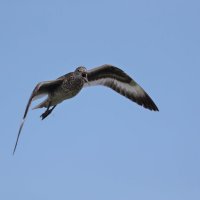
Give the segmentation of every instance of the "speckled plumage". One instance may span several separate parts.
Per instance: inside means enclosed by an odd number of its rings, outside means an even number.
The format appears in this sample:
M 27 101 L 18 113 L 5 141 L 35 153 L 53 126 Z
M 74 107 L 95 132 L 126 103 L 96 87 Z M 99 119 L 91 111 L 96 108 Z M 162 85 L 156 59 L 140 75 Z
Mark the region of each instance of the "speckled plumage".
M 77 76 L 74 71 L 71 73 L 65 75 L 58 79 L 61 80 L 61 81 L 59 85 L 48 92 L 48 98 L 43 102 L 34 108 L 41 108 L 46 107 L 46 109 L 49 105 L 54 106 L 60 103 L 65 100 L 73 97 L 79 93 L 83 87 L 84 83 L 84 79 L 80 76 Z
M 159 111 L 156 105 L 150 97 L 136 81 L 135 81 L 128 75 L 120 69 L 114 66 L 110 65 L 104 65 L 95 68 L 88 71 L 85 67 L 78 67 L 75 71 L 62 76 L 55 80 L 49 81 L 45 81 L 37 84 L 30 97 L 24 113 L 23 120 L 20 126 L 18 134 L 13 153 L 15 152 L 20 134 L 26 117 L 30 106 L 32 101 L 40 97 L 40 96 L 47 95 L 47 99 L 46 99 L 41 103 L 34 108 L 41 108 L 45 107 L 46 111 L 41 115 L 41 118 L 44 119 L 51 113 L 58 104 L 67 99 L 71 98 L 75 96 L 80 92 L 83 87 L 99 85 L 105 86 L 110 88 L 134 102 L 150 110 Z

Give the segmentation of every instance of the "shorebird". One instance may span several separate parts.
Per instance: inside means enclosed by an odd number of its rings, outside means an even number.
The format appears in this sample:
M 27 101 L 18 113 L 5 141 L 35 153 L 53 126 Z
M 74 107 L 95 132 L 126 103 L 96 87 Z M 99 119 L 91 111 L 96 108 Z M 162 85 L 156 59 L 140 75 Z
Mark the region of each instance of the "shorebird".
M 75 71 L 64 75 L 60 77 L 55 80 L 41 82 L 37 84 L 32 93 L 30 97 L 27 105 L 25 111 L 18 133 L 13 153 L 14 154 L 18 143 L 19 137 L 32 101 L 46 95 L 47 97 L 44 101 L 32 109 L 42 108 L 46 108 L 46 111 L 40 116 L 42 120 L 46 118 L 55 108 L 58 104 L 67 99 L 71 98 L 75 96 L 80 92 L 82 88 L 89 86 L 102 85 L 110 88 L 134 102 L 150 110 L 155 111 L 159 111 L 156 105 L 150 97 L 144 90 L 141 86 L 122 70 L 116 67 L 111 65 L 106 64 L 95 68 L 88 71 L 84 66 L 77 67 Z

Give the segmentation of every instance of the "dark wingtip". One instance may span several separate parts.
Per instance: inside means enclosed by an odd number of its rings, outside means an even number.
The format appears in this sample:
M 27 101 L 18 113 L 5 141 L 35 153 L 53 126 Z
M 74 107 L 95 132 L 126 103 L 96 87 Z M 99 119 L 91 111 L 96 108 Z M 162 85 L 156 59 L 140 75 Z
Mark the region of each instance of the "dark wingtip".
M 143 107 L 144 107 L 152 111 L 159 111 L 159 110 L 155 103 L 154 102 L 146 92 L 144 99 L 143 97 L 142 102 Z
M 152 111 L 159 112 L 159 110 L 157 106 L 155 104 L 154 107 L 148 108 Z
M 155 110 L 153 110 L 159 112 L 159 110 L 157 106 L 156 106 Z
M 22 123 L 21 121 L 20 129 L 19 129 L 17 138 L 13 152 L 13 156 L 14 155 L 16 150 L 19 138 L 22 128 L 24 124 L 25 119 L 24 117 Z
M 13 155 L 14 156 L 16 148 L 13 150 L 12 156 Z
M 13 157 L 14 155 L 16 150 L 17 144 L 16 142 L 13 152 Z

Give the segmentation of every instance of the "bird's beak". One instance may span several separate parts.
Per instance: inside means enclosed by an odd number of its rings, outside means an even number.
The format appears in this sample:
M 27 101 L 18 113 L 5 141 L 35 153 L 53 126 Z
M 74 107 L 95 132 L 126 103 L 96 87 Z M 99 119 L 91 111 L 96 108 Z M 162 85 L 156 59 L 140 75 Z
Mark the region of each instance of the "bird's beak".
M 86 81 L 89 85 L 88 76 L 87 78 L 87 73 L 85 73 L 85 78 L 84 76 L 85 83 Z

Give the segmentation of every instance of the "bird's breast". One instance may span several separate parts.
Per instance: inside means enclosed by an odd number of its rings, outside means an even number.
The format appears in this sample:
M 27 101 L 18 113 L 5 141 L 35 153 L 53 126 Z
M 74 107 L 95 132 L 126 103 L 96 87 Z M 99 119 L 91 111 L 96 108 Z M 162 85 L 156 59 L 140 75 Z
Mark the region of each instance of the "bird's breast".
M 69 76 L 71 77 L 67 78 L 63 81 L 62 88 L 63 91 L 68 94 L 75 94 L 81 90 L 83 86 L 84 83 L 82 79 L 80 78 L 78 78 L 74 76 Z
M 80 79 L 74 78 L 75 77 L 71 77 L 63 81 L 62 85 L 55 90 L 54 91 L 51 96 L 51 98 L 52 104 L 56 105 L 56 104 L 60 103 L 65 100 L 73 97 L 79 93 L 83 86 L 84 82 Z

